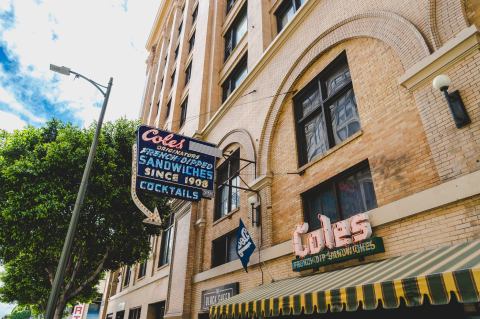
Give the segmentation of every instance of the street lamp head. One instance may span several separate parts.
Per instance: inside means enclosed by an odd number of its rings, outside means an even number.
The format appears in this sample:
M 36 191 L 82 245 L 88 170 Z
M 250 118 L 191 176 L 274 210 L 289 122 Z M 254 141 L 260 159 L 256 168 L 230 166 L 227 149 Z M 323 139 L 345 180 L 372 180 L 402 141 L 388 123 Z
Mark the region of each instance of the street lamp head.
M 451 83 L 451 79 L 446 75 L 442 74 L 434 78 L 432 85 L 435 89 L 443 91 L 444 90 L 448 89 Z
M 63 66 L 58 66 L 51 64 L 50 65 L 50 70 L 64 75 L 70 75 L 71 73 L 71 72 L 70 68 Z

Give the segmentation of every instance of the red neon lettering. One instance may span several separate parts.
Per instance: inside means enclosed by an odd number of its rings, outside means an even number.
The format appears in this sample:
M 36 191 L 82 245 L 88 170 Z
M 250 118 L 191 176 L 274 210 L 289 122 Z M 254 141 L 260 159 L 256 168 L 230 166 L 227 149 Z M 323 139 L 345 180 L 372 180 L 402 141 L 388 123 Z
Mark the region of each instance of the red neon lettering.
M 173 137 L 174 136 L 172 133 L 162 138 L 162 137 L 158 135 L 159 131 L 155 129 L 150 129 L 142 134 L 142 140 L 145 141 L 150 141 L 155 144 L 161 144 L 166 147 L 174 148 L 179 149 L 183 149 L 185 138 L 180 141 L 174 140 Z

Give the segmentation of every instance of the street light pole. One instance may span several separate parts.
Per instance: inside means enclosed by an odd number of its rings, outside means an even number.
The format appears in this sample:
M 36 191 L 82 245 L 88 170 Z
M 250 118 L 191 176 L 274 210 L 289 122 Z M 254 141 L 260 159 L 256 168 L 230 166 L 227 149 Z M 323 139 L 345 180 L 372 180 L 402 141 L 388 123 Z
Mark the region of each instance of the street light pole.
M 78 78 L 82 78 L 86 80 L 96 87 L 100 91 L 104 97 L 103 103 L 93 140 L 91 146 L 79 189 L 71 219 L 59 262 L 53 283 L 47 306 L 46 315 L 46 319 L 53 319 L 54 314 L 58 299 L 59 292 L 64 279 L 66 264 L 70 257 L 73 241 L 85 195 L 87 189 L 88 181 L 98 142 L 98 137 L 99 137 L 112 85 L 113 80 L 111 77 L 107 87 L 99 84 L 92 80 L 87 78 L 80 74 L 73 71 L 66 67 L 59 67 L 54 65 L 50 65 L 50 70 L 66 75 L 74 74 Z M 106 88 L 105 92 L 102 88 Z

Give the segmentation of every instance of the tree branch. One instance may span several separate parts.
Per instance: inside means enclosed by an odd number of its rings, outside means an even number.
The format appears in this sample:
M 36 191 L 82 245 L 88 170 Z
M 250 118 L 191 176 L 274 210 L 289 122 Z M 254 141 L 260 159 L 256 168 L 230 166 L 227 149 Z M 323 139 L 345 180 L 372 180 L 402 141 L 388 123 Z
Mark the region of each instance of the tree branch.
M 51 285 L 53 286 L 53 274 L 48 268 L 47 266 L 45 269 L 46 273 L 47 272 L 49 280 Z
M 69 281 L 65 288 L 65 292 L 68 292 L 71 288 L 75 279 L 79 269 L 80 269 L 81 263 L 81 261 L 85 252 L 85 247 L 82 247 L 79 253 L 79 255 L 75 264 Z M 72 259 L 73 261 L 73 256 Z
M 108 248 L 102 259 L 95 270 L 90 277 L 83 282 L 80 286 L 71 293 L 67 295 L 67 290 L 66 292 L 66 296 L 67 296 L 66 300 L 70 300 L 80 294 L 85 287 L 94 280 L 103 269 L 103 266 L 109 254 Z

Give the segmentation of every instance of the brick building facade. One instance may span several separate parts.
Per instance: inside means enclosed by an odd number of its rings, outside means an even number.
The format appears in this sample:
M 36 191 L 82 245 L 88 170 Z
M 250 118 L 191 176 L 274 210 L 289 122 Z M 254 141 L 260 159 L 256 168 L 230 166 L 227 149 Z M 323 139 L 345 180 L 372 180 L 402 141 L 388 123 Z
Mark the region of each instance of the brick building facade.
M 133 280 L 126 289 L 112 289 L 104 295 L 104 317 L 114 317 L 122 303 L 124 310 L 142 307 L 137 319 L 162 317 L 152 309 L 152 303 L 165 302 L 165 317 L 186 318 L 205 318 L 209 313 L 202 306 L 202 298 L 208 292 L 232 283 L 238 284 L 240 295 L 266 289 L 265 296 L 278 297 L 266 286 L 292 278 L 325 274 L 409 254 L 477 242 L 480 234 L 480 5 L 476 0 L 385 1 L 315 0 L 224 0 L 162 0 L 147 46 L 151 56 L 147 62 L 147 83 L 140 115 L 143 123 L 184 134 L 216 144 L 226 155 L 218 161 L 216 199 L 189 203 L 174 202 L 175 212 L 172 229 L 173 257 L 162 269 L 155 266 L 163 246 L 161 237 L 153 240 L 152 260 L 147 264 L 144 282 Z M 308 222 L 315 229 L 315 215 L 321 211 L 335 222 L 365 212 L 368 216 L 375 236 L 383 238 L 385 252 L 300 272 L 292 272 L 292 234 L 297 224 Z M 432 87 L 432 80 L 442 73 L 451 78 L 450 93 L 458 89 L 471 122 L 460 128 L 456 127 L 443 93 Z M 246 274 L 235 254 L 235 230 L 242 218 L 257 246 Z M 478 310 L 478 304 L 452 302 L 451 308 L 419 307 L 423 311 L 450 311 L 458 317 Z M 256 314 L 273 315 L 252 300 L 244 305 Z M 261 226 L 254 225 L 254 208 L 248 203 L 252 196 L 260 212 Z M 476 267 L 472 272 L 479 299 L 480 273 Z M 109 277 L 110 287 L 118 280 L 113 272 Z M 252 191 L 239 190 L 237 185 Z

